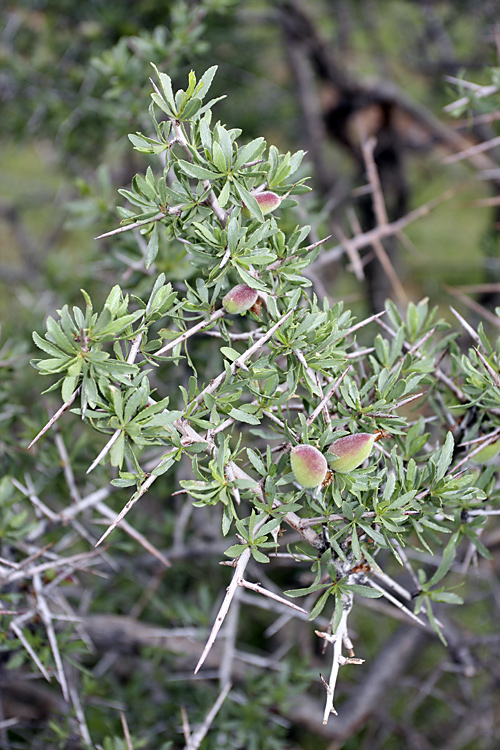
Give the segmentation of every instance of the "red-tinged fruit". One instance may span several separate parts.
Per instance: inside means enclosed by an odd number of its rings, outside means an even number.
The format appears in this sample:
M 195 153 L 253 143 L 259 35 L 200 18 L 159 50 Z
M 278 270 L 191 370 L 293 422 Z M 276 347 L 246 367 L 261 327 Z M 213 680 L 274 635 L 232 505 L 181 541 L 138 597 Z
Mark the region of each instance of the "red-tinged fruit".
M 271 191 L 262 191 L 264 192 L 258 193 L 253 196 L 257 201 L 263 215 L 271 212 L 278 208 L 282 199 L 275 193 Z M 243 204 L 242 213 L 245 218 L 251 218 L 251 214 L 245 204 Z
M 256 303 L 258 296 L 258 292 L 245 284 L 240 284 L 232 288 L 224 297 L 222 303 L 227 312 L 231 314 L 241 314 L 249 310 Z
M 356 434 L 344 436 L 334 441 L 329 447 L 327 453 L 328 464 L 332 470 L 341 473 L 347 473 L 359 467 L 369 456 L 378 433 L 371 434 L 369 433 L 356 433 Z
M 321 452 L 313 446 L 308 444 L 302 444 L 292 448 L 290 457 L 292 470 L 295 476 L 296 481 L 304 488 L 314 488 L 321 484 L 325 479 L 327 472 L 327 461 Z

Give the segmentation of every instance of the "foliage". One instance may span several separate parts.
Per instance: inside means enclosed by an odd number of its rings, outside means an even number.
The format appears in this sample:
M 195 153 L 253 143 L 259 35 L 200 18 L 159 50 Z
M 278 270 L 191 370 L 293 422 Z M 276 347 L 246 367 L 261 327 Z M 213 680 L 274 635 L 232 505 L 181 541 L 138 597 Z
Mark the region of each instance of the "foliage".
M 182 242 L 194 268 L 190 282 L 173 288 L 162 273 L 143 298 L 114 286 L 99 314 L 85 292 L 86 310 L 62 308 L 58 321 L 48 317 L 46 337 L 33 336 L 44 355 L 34 363 L 42 375 L 57 375 L 63 403 L 92 427 L 111 436 L 98 459 L 120 469 L 116 487 L 138 486 L 102 541 L 140 499 L 140 504 L 127 518 L 140 519 L 144 493 L 188 457 L 194 477 L 179 482 L 198 508 L 213 507 L 221 518 L 223 535 L 238 537 L 225 553 L 238 561 L 230 601 L 250 559 L 266 565 L 279 550 L 290 526 L 303 540 L 289 546 L 290 560 L 309 559 L 313 576 L 308 587 L 294 587 L 294 566 L 290 564 L 286 587 L 290 597 L 308 597 L 310 620 L 326 613 L 337 639 L 347 638 L 346 619 L 354 597 L 389 597 L 386 550 L 401 564 L 408 564 L 405 549 L 414 547 L 442 559 L 432 576 L 419 569 L 416 602 L 398 605 L 424 627 L 426 620 L 445 643 L 442 625 L 434 610 L 438 602 L 461 603 L 461 599 L 446 583 L 462 538 L 468 538 L 482 555 L 489 555 L 478 537 L 487 517 L 482 510 L 493 488 L 492 471 L 472 472 L 461 445 L 475 439 L 479 450 L 497 436 L 498 352 L 480 329 L 477 335 L 485 354 L 460 355 L 455 336 L 425 301 L 409 305 L 404 317 L 390 301 L 372 347 L 359 351 L 355 333 L 376 321 L 372 317 L 356 325 L 345 306 L 319 302 L 306 273 L 320 251 L 321 243 L 307 244 L 310 226 L 298 226 L 288 233 L 280 228 L 280 214 L 294 206 L 290 196 L 306 191 L 303 178 L 297 176 L 303 154 L 283 154 L 260 138 L 242 146 L 239 132 L 213 120 L 215 100 L 206 99 L 215 71 L 212 67 L 198 80 L 191 71 L 186 89 L 174 93 L 169 75 L 158 70 L 150 111 L 156 136 L 130 135 L 134 148 L 163 158 L 161 169 L 133 177 L 131 190 L 120 191 L 134 208 L 121 210 L 121 232 L 138 226 L 147 243 L 144 265 L 147 270 L 167 250 L 170 242 Z M 309 443 L 324 452 L 339 435 L 360 432 L 377 433 L 379 447 L 364 466 L 347 473 L 330 473 L 322 487 L 310 492 L 296 486 L 289 464 L 289 449 L 299 443 Z M 228 289 L 241 282 L 259 291 L 259 302 L 247 313 L 230 317 L 220 303 Z M 466 407 L 474 406 L 474 415 L 458 445 L 443 411 L 451 389 Z M 284 199 L 276 213 L 264 217 L 255 196 L 268 186 Z M 438 364 L 450 352 L 455 369 L 452 385 Z M 204 335 L 202 366 L 194 334 Z M 181 367 L 186 385 L 172 388 Z
M 488 587 L 496 562 L 487 523 L 498 510 L 499 344 L 489 330 L 454 315 L 473 344 L 467 352 L 458 332 L 428 300 L 404 305 L 388 301 L 381 315 L 356 319 L 343 303 L 330 300 L 331 280 L 322 274 L 328 212 L 322 195 L 309 191 L 304 152 L 288 153 L 287 136 L 298 136 L 296 113 L 286 97 L 265 3 L 241 5 L 236 19 L 227 0 L 175 1 L 160 9 L 145 2 L 108 9 L 107 25 L 91 5 L 81 10 L 65 2 L 48 3 L 39 14 L 23 4 L 19 47 L 12 48 L 3 94 L 16 93 L 2 126 L 12 134 L 56 137 L 59 160 L 77 175 L 81 198 L 70 203 L 71 225 L 105 232 L 84 257 L 69 249 L 63 263 L 26 256 L 39 273 L 32 296 L 24 296 L 39 353 L 29 368 L 30 348 L 10 292 L 2 302 L 12 317 L 0 348 L 0 495 L 2 663 L 1 684 L 6 723 L 0 722 L 0 744 L 6 747 L 185 748 L 307 748 L 332 739 L 353 749 L 447 742 L 457 715 L 469 717 L 472 690 L 494 701 L 496 609 Z M 295 445 L 311 444 L 328 459 L 330 446 L 341 437 L 371 434 L 374 448 L 362 465 L 349 472 L 329 472 L 322 486 L 307 490 L 296 484 L 289 453 Z M 392 614 L 427 637 L 426 647 L 412 634 L 419 656 L 411 677 L 394 667 L 389 680 L 376 682 L 399 647 Z M 367 730 L 359 729 L 356 710 L 375 681 L 375 694 L 392 701 L 394 724 L 371 718 Z M 258 301 L 240 315 L 228 312 L 224 302 L 239 284 L 254 288 Z M 227 85 L 227 71 L 207 66 L 230 57 L 243 72 L 252 54 L 252 83 Z M 420 15 L 420 9 L 395 2 L 396 17 L 383 24 L 391 45 L 400 43 L 390 24 Z M 496 105 L 465 84 L 458 93 L 483 110 L 487 116 Z M 276 97 L 258 95 L 266 65 L 276 88 Z M 474 677 L 471 688 L 458 695 L 455 675 Z M 338 23 L 328 3 L 319 5 L 325 25 Z M 120 227 L 116 228 L 115 180 L 121 181 Z M 256 48 L 241 44 L 251 28 Z M 208 69 L 199 79 L 185 64 Z M 420 691 L 413 679 L 439 686 Z M 274 198 L 270 212 L 261 201 L 266 193 Z M 357 3 L 348 13 L 358 17 L 365 6 Z M 452 227 L 446 222 L 445 240 L 451 244 Z M 48 383 L 41 399 L 39 373 Z M 69 23 L 60 28 L 61 8 Z

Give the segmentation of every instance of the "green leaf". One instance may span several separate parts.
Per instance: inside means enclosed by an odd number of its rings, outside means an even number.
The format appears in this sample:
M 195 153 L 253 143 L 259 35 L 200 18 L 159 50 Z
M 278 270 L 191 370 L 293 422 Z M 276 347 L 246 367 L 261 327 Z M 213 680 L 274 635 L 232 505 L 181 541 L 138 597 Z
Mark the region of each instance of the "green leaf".
M 223 176 L 223 174 L 215 172 L 211 170 L 180 159 L 177 164 L 184 173 L 190 177 L 201 180 L 207 179 L 212 180 Z
M 443 478 L 447 471 L 452 459 L 454 448 L 454 439 L 452 433 L 448 432 L 437 463 L 437 469 L 436 480 L 439 480 Z
M 254 547 L 251 547 L 251 554 L 252 556 L 257 562 L 262 563 L 266 563 L 270 562 L 270 560 L 268 556 L 263 553 L 258 549 Z
M 346 588 L 353 593 L 357 594 L 366 598 L 379 598 L 383 596 L 383 592 L 377 590 L 369 586 L 358 584 L 350 584 L 345 587 Z
M 442 559 L 440 564 L 433 575 L 428 582 L 428 586 L 431 587 L 437 583 L 447 574 L 456 558 L 456 549 L 459 533 L 455 532 L 449 540 L 443 551 Z
M 324 608 L 330 595 L 332 594 L 333 589 L 330 584 L 327 589 L 319 598 L 316 602 L 311 611 L 308 617 L 309 620 L 312 620 L 319 616 Z
M 235 407 L 233 407 L 229 412 L 229 416 L 240 422 L 243 422 L 252 425 L 259 425 L 260 421 L 258 418 L 251 414 Z
M 147 247 L 146 251 L 145 260 L 145 266 L 147 270 L 150 267 L 156 258 L 158 253 L 159 245 L 159 222 L 155 222 Z

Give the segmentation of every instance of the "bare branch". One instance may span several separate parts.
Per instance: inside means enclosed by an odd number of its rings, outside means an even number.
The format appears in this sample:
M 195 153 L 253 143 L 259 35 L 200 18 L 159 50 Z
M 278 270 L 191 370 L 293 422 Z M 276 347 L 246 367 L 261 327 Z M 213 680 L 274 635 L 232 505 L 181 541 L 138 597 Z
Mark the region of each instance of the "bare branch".
M 208 639 L 193 674 L 197 674 L 203 664 L 215 641 L 218 633 L 223 623 L 229 609 L 232 600 L 243 579 L 243 575 L 251 556 L 250 548 L 246 548 L 240 556 L 237 562 L 234 574 L 216 618 Z M 256 533 L 259 527 L 264 523 L 263 522 L 255 526 Z
M 306 610 L 276 594 L 268 590 L 263 587 L 258 583 L 252 583 L 243 579 L 240 582 L 240 586 L 256 592 L 263 595 L 268 597 L 302 613 L 306 615 L 308 614 Z
M 185 750 L 198 750 L 203 740 L 210 728 L 217 714 L 225 700 L 232 686 L 229 682 L 222 689 L 218 697 L 213 706 L 206 715 L 202 725 L 191 737 L 189 744 L 186 745 Z
M 46 433 L 67 409 L 72 405 L 76 398 L 79 394 L 81 390 L 81 386 L 79 386 L 70 397 L 58 410 L 44 427 L 31 442 L 28 446 L 28 450 Z
M 188 339 L 188 338 L 210 326 L 213 322 L 227 314 L 224 308 L 220 308 L 220 309 L 212 313 L 208 321 L 204 320 L 189 329 L 157 351 L 153 353 L 153 356 L 160 356 L 173 349 L 179 344 L 181 344 Z
M 50 610 L 46 601 L 39 573 L 34 573 L 33 578 L 33 583 L 34 589 L 37 599 L 37 609 L 44 624 L 50 645 L 54 658 L 58 678 L 64 699 L 69 702 L 70 698 L 68 685 L 64 670 L 62 661 L 52 621 Z

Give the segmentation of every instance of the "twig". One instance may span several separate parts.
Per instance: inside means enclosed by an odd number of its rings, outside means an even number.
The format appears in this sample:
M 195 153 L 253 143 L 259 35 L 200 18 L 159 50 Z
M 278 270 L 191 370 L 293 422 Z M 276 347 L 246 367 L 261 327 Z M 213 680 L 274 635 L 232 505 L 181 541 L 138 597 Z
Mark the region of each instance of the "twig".
M 340 666 L 344 664 L 351 663 L 361 664 L 364 660 L 351 658 L 345 659 L 342 655 L 342 645 L 345 644 L 347 649 L 352 652 L 352 644 L 349 638 L 347 630 L 347 619 L 352 607 L 353 596 L 342 595 L 342 612 L 340 621 L 334 634 L 325 633 L 320 631 L 315 631 L 318 636 L 334 645 L 334 649 L 331 672 L 328 684 L 322 677 L 322 681 L 326 689 L 327 695 L 323 718 L 323 725 L 327 724 L 331 713 L 338 715 L 333 704 L 335 687 Z
M 341 374 L 338 378 L 329 389 L 321 401 L 306 421 L 307 426 L 310 426 L 319 414 L 328 401 L 334 393 L 342 381 L 345 376 L 351 368 L 350 364 Z
M 166 352 L 174 348 L 179 344 L 181 344 L 191 336 L 202 330 L 210 325 L 219 318 L 223 317 L 226 313 L 225 309 L 221 308 L 211 314 L 210 319 L 202 321 L 197 324 L 183 333 L 175 339 L 171 341 L 159 350 L 153 353 L 153 356 L 161 356 Z
M 425 216 L 442 203 L 448 201 L 456 195 L 460 190 L 464 189 L 465 183 L 446 191 L 441 195 L 420 206 L 399 219 L 386 225 L 378 226 L 362 234 L 357 235 L 349 240 L 354 248 L 358 250 L 373 244 L 374 241 L 389 237 L 400 232 L 407 226 Z M 344 248 L 342 243 L 320 254 L 313 264 L 314 268 L 322 267 L 338 259 L 339 251 Z
M 31 442 L 28 446 L 28 450 L 45 434 L 60 417 L 73 403 L 79 394 L 81 390 L 81 386 L 79 386 L 70 397 L 59 409 Z
M 87 474 L 91 473 L 97 466 L 100 462 L 109 452 L 116 441 L 118 440 L 122 433 L 122 429 L 120 428 L 115 431 L 102 449 L 87 470 L 86 473 Z
M 412 620 L 420 625 L 423 629 L 428 629 L 428 625 L 410 610 L 403 605 L 399 600 L 394 597 L 382 587 L 377 584 L 372 580 L 366 577 L 366 583 L 375 589 L 381 592 L 385 598 L 386 598 L 399 609 L 403 612 Z
M 68 686 L 58 645 L 53 625 L 50 611 L 45 598 L 39 573 L 33 573 L 33 585 L 37 600 L 37 608 L 46 630 L 50 646 L 53 654 L 59 681 L 64 699 L 69 702 L 70 698 Z
M 131 738 L 125 714 L 123 710 L 120 710 L 120 717 L 127 749 L 128 750 L 133 750 Z
M 346 331 L 342 334 L 346 336 L 350 335 L 361 328 L 364 327 L 374 321 L 377 320 L 382 316 L 386 314 L 385 310 L 372 315 L 356 324 L 352 326 Z
M 107 454 L 118 439 L 122 433 L 121 428 L 116 430 L 87 470 L 87 474 L 91 473 L 93 470 Z M 135 337 L 126 361 L 129 364 L 133 364 L 139 352 L 142 341 L 143 332 L 141 330 Z
M 90 735 L 78 692 L 74 684 L 69 685 L 69 693 L 75 712 L 76 717 L 80 731 L 80 734 L 83 741 L 90 747 L 92 746 L 92 739 Z
M 491 139 L 472 146 L 458 153 L 452 154 L 446 157 L 441 162 L 446 165 L 452 164 L 463 160 L 480 153 L 487 151 L 500 145 L 500 135 Z
M 230 683 L 231 681 L 233 666 L 236 653 L 236 643 L 240 611 L 241 589 L 238 589 L 235 593 L 231 607 L 227 615 L 223 635 L 222 653 L 220 658 L 219 669 L 219 683 L 221 688 Z
M 210 728 L 217 714 L 225 700 L 232 686 L 229 682 L 228 684 L 223 687 L 217 699 L 211 709 L 207 713 L 202 725 L 191 737 L 189 744 L 186 745 L 185 750 L 198 750 L 203 740 Z
M 165 568 L 171 567 L 171 563 L 143 534 L 138 531 L 126 521 L 122 521 L 121 527 L 125 533 L 135 540 L 147 551 L 153 556 L 160 561 Z M 96 510 L 110 520 L 115 519 L 115 512 L 102 502 L 101 502 L 96 505 Z
M 248 349 L 233 362 L 230 367 L 231 374 L 234 374 L 240 366 L 250 359 L 252 355 L 264 346 L 264 345 L 285 322 L 292 314 L 295 311 L 292 309 L 281 318 L 260 338 Z M 198 405 L 203 402 L 205 394 L 209 394 L 216 390 L 224 381 L 226 377 L 226 371 L 224 371 L 207 385 L 194 400 L 188 404 L 187 411 L 191 409 L 194 405 Z
M 362 152 L 366 167 L 367 175 L 370 184 L 372 188 L 372 196 L 374 212 L 377 222 L 377 226 L 384 230 L 388 225 L 388 218 L 381 185 L 374 158 L 374 150 L 376 143 L 376 139 L 372 137 L 362 141 Z M 376 255 L 388 278 L 398 300 L 402 303 L 406 303 L 408 299 L 405 290 L 385 249 L 381 241 L 381 237 L 374 237 L 372 244 Z
M 186 744 L 187 747 L 190 742 L 191 732 L 187 712 L 184 705 L 181 705 L 181 712 L 183 732 Z
M 306 610 L 276 594 L 268 590 L 263 587 L 258 583 L 252 583 L 242 578 L 239 585 L 243 587 L 268 597 L 302 613 L 306 615 L 309 613 Z
M 498 317 L 482 305 L 470 297 L 462 291 L 443 283 L 443 288 L 448 292 L 459 299 L 462 303 L 487 320 L 497 328 L 500 327 L 500 321 Z
M 495 371 L 487 360 L 479 350 L 475 347 L 473 347 L 474 350 L 487 371 L 492 378 L 496 387 L 500 387 L 500 378 L 497 372 Z
M 14 633 L 22 644 L 46 680 L 50 683 L 51 679 L 49 674 L 45 668 L 34 650 L 24 635 L 21 627 L 17 624 L 16 620 L 12 620 L 9 627 Z
M 216 618 L 208 639 L 193 674 L 197 674 L 211 649 L 229 609 L 232 600 L 237 590 L 241 583 L 246 566 L 247 566 L 251 556 L 250 548 L 246 548 L 240 556 L 237 562 L 234 574 Z M 259 527 L 263 524 L 264 521 L 255 526 L 255 532 L 257 532 Z
M 142 226 L 164 219 L 167 213 L 179 213 L 179 210 L 184 206 L 177 206 L 159 213 L 150 218 L 132 223 L 125 226 L 121 226 L 111 231 L 101 234 L 93 239 L 97 240 L 101 239 L 135 229 Z
M 365 277 L 364 273 L 363 264 L 360 257 L 358 249 L 354 246 L 351 241 L 343 232 L 340 227 L 336 227 L 336 234 L 341 243 L 345 248 L 351 263 L 351 267 L 358 281 L 364 281 Z
M 141 497 L 145 494 L 156 479 L 158 475 L 151 474 L 134 494 L 126 504 L 120 513 L 116 517 L 113 522 L 96 543 L 95 546 L 99 546 L 119 523 Z M 164 456 L 158 465 L 158 469 L 169 458 L 170 454 L 176 451 L 175 447 L 174 449 L 165 455 Z

